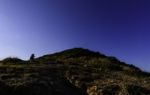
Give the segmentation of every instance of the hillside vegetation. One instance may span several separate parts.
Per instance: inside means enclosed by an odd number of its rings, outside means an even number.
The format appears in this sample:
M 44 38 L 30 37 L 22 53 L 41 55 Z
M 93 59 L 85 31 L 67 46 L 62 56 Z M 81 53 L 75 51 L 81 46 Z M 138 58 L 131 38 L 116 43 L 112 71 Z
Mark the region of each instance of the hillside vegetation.
M 107 56 L 98 52 L 94 52 L 87 49 L 79 48 L 69 49 L 64 51 L 55 53 L 56 54 L 45 55 L 41 57 L 26 61 L 24 61 L 18 58 L 7 58 L 1 61 L 0 62 L 0 95 L 150 95 L 150 73 L 144 72 L 134 65 L 130 65 L 120 61 L 116 58 Z

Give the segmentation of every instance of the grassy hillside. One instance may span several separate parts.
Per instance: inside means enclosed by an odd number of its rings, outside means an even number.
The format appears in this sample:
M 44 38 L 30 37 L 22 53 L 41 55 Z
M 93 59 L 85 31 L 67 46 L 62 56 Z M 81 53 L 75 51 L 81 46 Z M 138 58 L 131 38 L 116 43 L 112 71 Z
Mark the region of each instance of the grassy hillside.
M 125 63 L 120 61 L 114 57 L 109 57 L 97 52 L 94 52 L 87 49 L 79 48 L 74 48 L 53 54 L 47 55 L 37 58 L 33 60 L 26 61 L 16 58 L 6 58 L 0 62 L 0 95 L 150 95 L 150 73 L 144 72 L 137 67 Z

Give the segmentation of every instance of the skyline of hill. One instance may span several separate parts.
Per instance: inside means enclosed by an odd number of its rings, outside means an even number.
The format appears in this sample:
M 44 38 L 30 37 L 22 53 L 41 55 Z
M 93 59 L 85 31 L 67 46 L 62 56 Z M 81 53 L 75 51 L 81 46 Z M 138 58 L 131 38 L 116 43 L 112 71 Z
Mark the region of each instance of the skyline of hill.
M 126 63 L 121 61 L 114 57 L 107 56 L 98 52 L 97 52 L 82 48 L 74 48 L 68 49 L 63 51 L 52 54 L 44 55 L 38 58 L 34 58 L 34 54 L 31 55 L 30 60 L 25 61 L 18 58 L 7 58 L 1 61 L 0 62 L 0 95 L 150 95 L 150 73 L 142 71 L 141 69 L 131 64 Z

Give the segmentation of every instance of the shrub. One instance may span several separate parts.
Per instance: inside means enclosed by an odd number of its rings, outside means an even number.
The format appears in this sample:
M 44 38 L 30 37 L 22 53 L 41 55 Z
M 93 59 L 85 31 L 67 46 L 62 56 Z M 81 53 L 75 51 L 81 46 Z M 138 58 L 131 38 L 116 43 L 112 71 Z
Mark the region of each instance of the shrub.
M 128 84 L 127 89 L 130 95 L 149 95 L 150 91 L 150 90 L 147 89 L 136 85 L 129 85 Z
M 24 61 L 16 57 L 12 58 L 13 57 L 7 57 L 9 58 L 5 58 L 5 59 L 1 61 L 4 63 L 17 63 L 24 62 Z
M 120 87 L 117 85 L 112 85 L 104 87 L 103 92 L 102 90 L 103 94 L 104 95 L 117 95 L 118 91 L 119 93 Z

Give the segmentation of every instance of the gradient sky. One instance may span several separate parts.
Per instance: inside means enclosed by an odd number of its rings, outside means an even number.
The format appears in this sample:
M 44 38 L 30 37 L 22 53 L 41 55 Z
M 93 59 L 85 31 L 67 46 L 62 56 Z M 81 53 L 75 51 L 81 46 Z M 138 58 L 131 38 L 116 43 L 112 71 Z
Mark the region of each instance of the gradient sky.
M 36 56 L 40 56 L 44 54 L 52 53 L 66 49 L 76 47 L 83 47 L 98 51 L 111 56 L 115 56 L 119 59 L 128 63 L 138 66 L 144 70 L 150 71 L 150 0 L 0 0 L 0 59 L 10 56 L 21 57 L 19 58 L 28 59 L 31 53 L 35 53 Z

